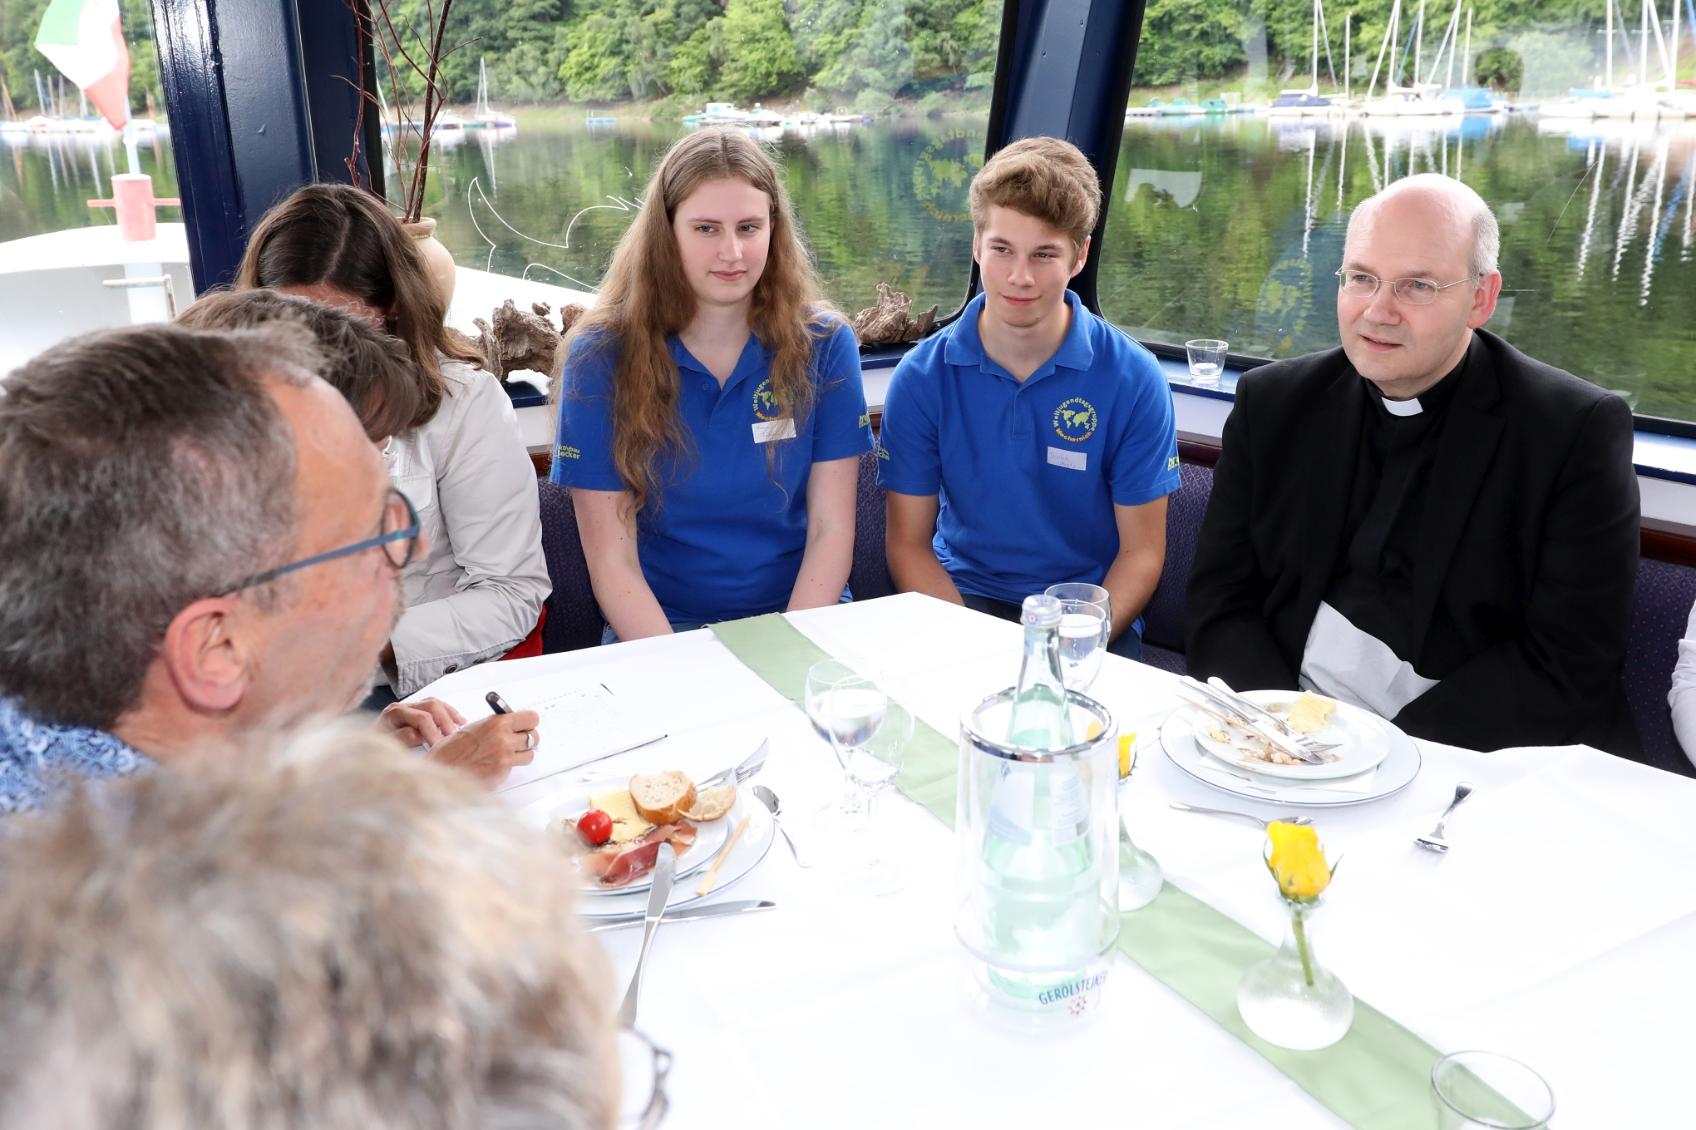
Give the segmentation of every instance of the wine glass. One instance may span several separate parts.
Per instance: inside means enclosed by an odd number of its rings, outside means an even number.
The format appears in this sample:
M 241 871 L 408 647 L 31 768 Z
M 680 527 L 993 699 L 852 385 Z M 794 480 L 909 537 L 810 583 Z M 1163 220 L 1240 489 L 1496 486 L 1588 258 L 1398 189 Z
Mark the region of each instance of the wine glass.
M 837 741 L 832 743 L 848 777 L 864 795 L 860 835 L 864 838 L 864 849 L 847 853 L 836 875 L 837 886 L 847 894 L 872 896 L 892 894 L 906 887 L 908 867 L 898 858 L 886 858 L 882 850 L 886 838 L 876 825 L 874 805 L 877 797 L 895 782 L 901 767 L 904 751 L 914 732 L 914 718 L 899 702 L 883 697 L 886 705 L 880 726 L 857 744 L 851 745 Z
M 1063 683 L 1067 690 L 1087 691 L 1099 674 L 1110 631 L 1110 622 L 1102 608 L 1094 603 L 1077 600 L 1061 600 L 1062 616 L 1058 630 L 1060 663 Z
M 881 673 L 875 665 L 863 660 L 824 659 L 814 663 L 809 670 L 805 682 L 804 701 L 805 711 L 816 733 L 836 751 L 836 731 L 843 727 L 860 729 L 860 733 L 848 732 L 845 739 L 863 741 L 875 732 L 882 719 L 881 712 L 874 721 L 867 711 L 859 719 L 836 720 L 834 716 L 839 706 L 852 706 L 857 696 L 862 708 L 876 705 Z M 845 771 L 843 796 L 838 803 L 824 806 L 815 814 L 814 825 L 822 831 L 833 834 L 845 833 L 860 828 L 864 822 L 865 793 Z M 838 699 L 835 694 L 839 687 L 849 691 L 848 699 Z

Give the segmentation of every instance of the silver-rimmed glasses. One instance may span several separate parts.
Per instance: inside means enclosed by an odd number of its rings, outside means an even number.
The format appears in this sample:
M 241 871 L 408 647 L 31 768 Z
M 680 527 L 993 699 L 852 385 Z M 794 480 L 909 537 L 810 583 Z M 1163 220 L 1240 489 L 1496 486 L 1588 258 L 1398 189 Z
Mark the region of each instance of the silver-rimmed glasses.
M 656 1045 L 647 1035 L 635 1029 L 623 1028 L 618 1031 L 618 1049 L 621 1087 L 620 1093 L 618 1127 L 636 1130 L 653 1130 L 661 1124 L 669 1107 L 669 1099 L 664 1086 L 674 1059 L 669 1051 Z
M 1427 305 L 1433 303 L 1444 290 L 1483 278 L 1482 274 L 1473 274 L 1450 283 L 1438 284 L 1427 278 L 1408 277 L 1385 280 L 1367 272 L 1343 268 L 1335 272 L 1339 282 L 1339 293 L 1356 298 L 1371 298 L 1385 282 L 1389 283 L 1393 295 L 1398 301 L 1411 305 Z
M 386 497 L 378 535 L 247 577 L 212 595 L 224 596 L 269 582 L 292 572 L 380 546 L 390 564 L 397 570 L 404 569 L 414 556 L 420 531 L 418 515 L 412 503 L 402 492 L 390 486 Z

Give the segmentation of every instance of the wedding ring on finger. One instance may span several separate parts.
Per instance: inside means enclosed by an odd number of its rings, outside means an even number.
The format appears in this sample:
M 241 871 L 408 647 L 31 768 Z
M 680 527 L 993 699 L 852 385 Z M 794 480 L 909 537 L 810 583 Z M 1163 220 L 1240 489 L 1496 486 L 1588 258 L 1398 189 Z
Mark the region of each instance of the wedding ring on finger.
M 537 744 L 537 731 L 531 730 L 526 732 L 527 737 L 524 749 L 527 751 L 531 751 L 535 749 Z

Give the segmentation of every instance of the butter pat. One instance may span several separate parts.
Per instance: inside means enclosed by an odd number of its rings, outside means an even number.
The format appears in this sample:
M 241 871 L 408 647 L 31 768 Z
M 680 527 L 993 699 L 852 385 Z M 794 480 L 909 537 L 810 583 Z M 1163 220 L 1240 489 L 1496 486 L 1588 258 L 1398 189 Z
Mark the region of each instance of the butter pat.
M 1300 733 L 1311 734 L 1324 729 L 1329 723 L 1329 719 L 1336 709 L 1336 701 L 1304 691 L 1289 709 L 1286 720 L 1290 728 Z

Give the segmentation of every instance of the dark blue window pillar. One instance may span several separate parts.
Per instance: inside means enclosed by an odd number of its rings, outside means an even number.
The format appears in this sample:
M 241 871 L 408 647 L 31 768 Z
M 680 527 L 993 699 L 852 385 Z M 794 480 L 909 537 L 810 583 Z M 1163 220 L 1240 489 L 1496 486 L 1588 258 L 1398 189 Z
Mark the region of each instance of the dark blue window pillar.
M 191 270 L 197 291 L 231 282 L 252 226 L 270 206 L 300 186 L 320 180 L 347 180 L 357 99 L 358 56 L 355 14 L 340 0 L 153 0 L 154 28 L 189 241 Z M 368 116 L 367 137 L 380 143 L 375 116 Z
M 1044 135 L 1064 138 L 1076 144 L 1096 168 L 1104 193 L 1103 211 L 1093 234 L 1091 257 L 1070 286 L 1090 309 L 1100 312 L 1095 279 L 1108 211 L 1106 196 L 1112 189 L 1145 0 L 1006 0 L 987 146 L 989 154 L 1017 139 Z M 979 288 L 975 265 L 970 290 L 974 295 Z

